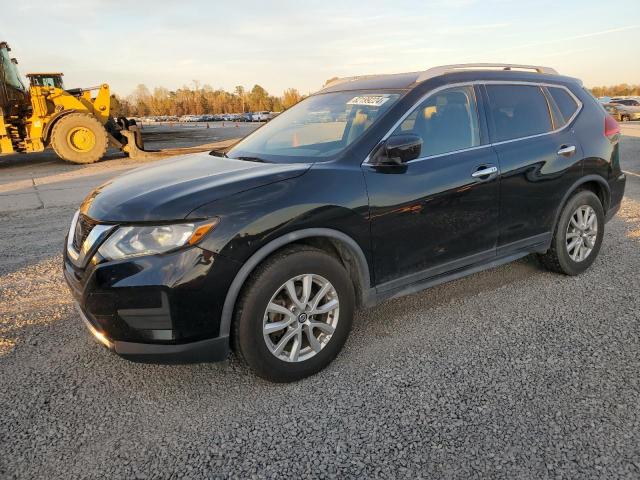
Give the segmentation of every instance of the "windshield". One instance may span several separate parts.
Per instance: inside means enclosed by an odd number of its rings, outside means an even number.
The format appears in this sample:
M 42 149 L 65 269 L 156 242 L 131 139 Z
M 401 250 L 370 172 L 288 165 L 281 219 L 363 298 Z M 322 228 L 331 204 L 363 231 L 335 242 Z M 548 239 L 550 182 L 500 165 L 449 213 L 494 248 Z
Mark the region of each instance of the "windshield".
M 309 160 L 326 158 L 336 155 L 359 138 L 396 102 L 400 95 L 396 93 L 385 93 L 366 91 L 359 92 L 347 91 L 315 95 L 304 100 L 278 116 L 239 143 L 226 154 L 231 158 L 244 158 L 251 160 L 286 163 L 302 159 Z
M 52 76 L 36 76 L 34 75 L 30 77 L 31 79 L 31 85 L 34 86 L 49 87 L 53 87 L 62 89 L 64 88 L 63 83 L 61 77 L 56 75 Z
M 12 62 L 6 47 L 2 47 L 0 50 L 0 68 L 3 73 L 2 75 L 5 82 L 9 85 L 17 89 L 22 91 L 26 91 L 25 87 L 21 79 L 16 65 Z

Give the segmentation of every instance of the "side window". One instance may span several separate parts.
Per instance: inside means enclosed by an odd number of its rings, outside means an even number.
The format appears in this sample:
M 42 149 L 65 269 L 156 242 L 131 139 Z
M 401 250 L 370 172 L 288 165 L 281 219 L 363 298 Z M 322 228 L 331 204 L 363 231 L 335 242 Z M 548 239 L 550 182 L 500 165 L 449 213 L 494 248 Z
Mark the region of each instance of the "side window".
M 398 128 L 394 131 L 393 135 L 410 133 L 420 136 L 423 141 L 420 157 L 424 157 L 442 154 L 480 145 L 478 118 L 473 87 L 459 87 L 442 91 L 430 96 L 405 118 Z
M 486 85 L 489 101 L 494 130 L 494 141 L 502 141 L 520 138 L 548 132 L 552 130 L 551 118 L 547 101 L 540 87 L 525 85 Z
M 561 126 L 567 123 L 575 113 L 579 107 L 574 98 L 563 88 L 552 87 L 548 87 L 548 91 L 559 109 L 562 116 L 560 120 L 564 120 L 557 126 Z

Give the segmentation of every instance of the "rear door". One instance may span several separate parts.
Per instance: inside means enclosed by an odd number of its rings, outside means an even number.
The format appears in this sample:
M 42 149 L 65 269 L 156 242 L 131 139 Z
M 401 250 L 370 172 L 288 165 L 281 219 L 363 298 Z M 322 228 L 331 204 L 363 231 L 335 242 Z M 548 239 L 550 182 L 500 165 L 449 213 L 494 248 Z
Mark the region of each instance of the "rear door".
M 579 102 L 565 87 L 554 87 L 551 94 L 542 85 L 495 82 L 484 85 L 491 139 L 500 162 L 500 221 L 498 245 L 498 255 L 506 254 L 536 245 L 544 245 L 550 240 L 557 210 L 566 192 L 580 177 L 582 172 L 581 149 L 571 128 L 571 124 L 580 106 Z M 562 105 L 567 119 L 552 97 L 557 96 Z

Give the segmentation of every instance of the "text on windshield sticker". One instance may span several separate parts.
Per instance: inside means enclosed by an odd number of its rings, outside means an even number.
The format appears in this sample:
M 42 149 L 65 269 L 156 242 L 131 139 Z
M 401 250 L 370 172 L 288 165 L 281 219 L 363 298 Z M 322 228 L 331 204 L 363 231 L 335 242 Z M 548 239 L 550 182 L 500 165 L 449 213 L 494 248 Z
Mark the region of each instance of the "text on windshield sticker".
M 369 95 L 365 96 L 357 96 L 347 102 L 347 105 L 359 105 L 368 106 L 379 107 L 389 100 L 389 97 L 380 95 Z

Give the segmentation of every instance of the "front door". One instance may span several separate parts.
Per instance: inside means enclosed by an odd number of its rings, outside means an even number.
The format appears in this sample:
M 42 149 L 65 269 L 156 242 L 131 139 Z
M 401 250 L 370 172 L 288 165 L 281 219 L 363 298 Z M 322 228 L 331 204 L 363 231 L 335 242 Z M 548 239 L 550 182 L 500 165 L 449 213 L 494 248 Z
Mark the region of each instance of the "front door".
M 369 196 L 371 229 L 376 283 L 381 291 L 392 290 L 420 280 L 493 258 L 495 253 L 498 230 L 498 205 L 499 201 L 498 162 L 494 149 L 481 143 L 480 125 L 474 87 L 469 86 L 451 88 L 434 93 L 422 102 L 406 117 L 391 135 L 411 133 L 421 137 L 423 141 L 420 157 L 401 165 L 378 167 L 364 163 L 363 168 Z

